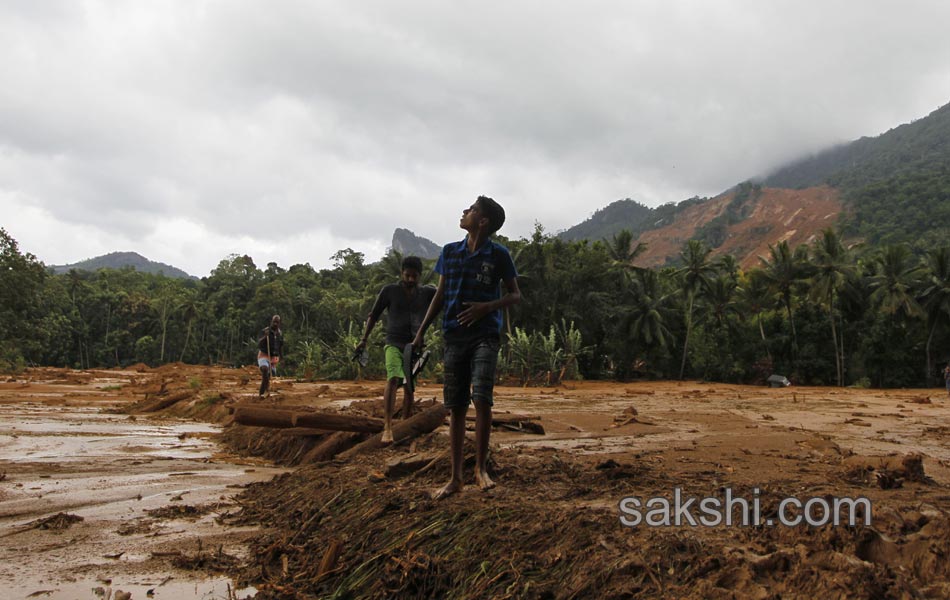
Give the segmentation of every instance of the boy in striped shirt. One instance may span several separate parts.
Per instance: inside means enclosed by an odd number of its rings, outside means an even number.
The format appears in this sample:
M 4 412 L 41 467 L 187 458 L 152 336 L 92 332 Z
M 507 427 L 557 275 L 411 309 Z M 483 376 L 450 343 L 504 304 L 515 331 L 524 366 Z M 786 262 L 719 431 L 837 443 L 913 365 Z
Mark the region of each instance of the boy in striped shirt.
M 417 348 L 422 348 L 425 330 L 444 307 L 442 323 L 445 343 L 444 370 L 444 404 L 450 411 L 450 434 L 452 473 L 450 481 L 432 495 L 436 500 L 453 494 L 463 487 L 462 472 L 465 419 L 469 403 L 473 401 L 476 409 L 476 455 L 475 480 L 481 489 L 490 489 L 495 485 L 487 473 L 487 459 L 492 417 L 493 389 L 502 322 L 502 309 L 522 301 L 515 268 L 508 250 L 490 238 L 505 222 L 505 210 L 496 202 L 487 196 L 480 196 L 470 207 L 464 210 L 459 225 L 468 233 L 462 241 L 445 245 L 434 269 L 440 276 L 436 292 L 412 344 Z M 502 296 L 498 282 L 505 282 L 506 293 Z

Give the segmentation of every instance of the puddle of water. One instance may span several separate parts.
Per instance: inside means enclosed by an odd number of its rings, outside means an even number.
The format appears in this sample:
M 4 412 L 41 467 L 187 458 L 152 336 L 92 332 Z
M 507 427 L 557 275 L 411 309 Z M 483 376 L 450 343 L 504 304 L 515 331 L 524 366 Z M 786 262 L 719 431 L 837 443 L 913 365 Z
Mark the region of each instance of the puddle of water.
M 209 439 L 219 426 L 171 419 L 136 418 L 101 412 L 94 407 L 65 407 L 19 401 L 15 404 L 0 403 L 0 471 L 8 474 L 0 495 L 0 598 L 105 599 L 118 590 L 132 593 L 132 598 L 209 599 L 252 598 L 256 589 L 235 590 L 227 578 L 195 579 L 169 565 L 156 567 L 149 562 L 154 553 L 196 544 L 201 541 L 240 556 L 242 540 L 254 532 L 218 525 L 213 517 L 230 508 L 231 498 L 242 484 L 269 479 L 284 470 L 262 464 L 249 470 Z M 150 517 L 150 510 L 184 504 L 210 509 L 201 519 Z M 64 512 L 83 518 L 65 531 L 35 529 L 30 522 Z M 101 560 L 123 551 L 124 558 L 103 564 Z M 113 577 L 110 585 L 96 578 L 101 576 Z
M 110 457 L 121 454 L 169 458 L 188 458 L 197 453 L 209 453 L 214 445 L 198 436 L 220 431 L 216 426 L 191 422 L 158 423 L 141 420 L 132 421 L 127 418 L 86 409 L 52 410 L 48 406 L 34 405 L 19 405 L 15 407 L 0 406 L 0 460 L 13 463 L 32 462 L 71 462 Z

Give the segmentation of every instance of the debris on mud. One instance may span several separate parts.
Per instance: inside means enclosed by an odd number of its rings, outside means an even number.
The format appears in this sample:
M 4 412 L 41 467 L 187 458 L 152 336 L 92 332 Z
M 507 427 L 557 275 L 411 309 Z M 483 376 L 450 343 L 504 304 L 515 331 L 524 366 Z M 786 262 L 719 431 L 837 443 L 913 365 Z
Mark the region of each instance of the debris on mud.
M 214 517 L 224 534 L 202 548 L 167 542 L 165 527 L 185 530 L 202 524 L 214 505 L 176 503 L 109 526 L 110 533 L 160 538 L 161 542 L 139 551 L 168 570 L 224 571 L 259 590 L 256 598 L 587 598 L 950 598 L 949 461 L 945 452 L 947 403 L 929 400 L 928 391 L 901 392 L 799 388 L 794 391 L 682 382 L 581 382 L 552 390 L 498 387 L 490 470 L 499 487 L 484 492 L 471 484 L 473 444 L 466 436 L 466 488 L 449 498 L 434 502 L 429 494 L 447 481 L 451 465 L 442 416 L 433 428 L 383 449 L 373 441 L 374 431 L 329 431 L 319 424 L 371 422 L 382 417 L 381 382 L 320 383 L 276 381 L 277 393 L 258 400 L 255 370 L 171 365 L 122 375 L 44 371 L 43 384 L 96 385 L 97 405 L 138 414 L 129 424 L 135 428 L 153 419 L 189 418 L 222 423 L 225 461 L 238 460 L 247 473 L 261 466 L 260 457 L 300 468 L 266 483 L 254 484 Z M 675 489 L 692 498 L 750 497 L 758 489 L 764 518 L 773 519 L 785 498 L 867 498 L 873 501 L 872 524 L 808 526 L 625 527 L 619 519 L 622 498 L 671 499 Z M 293 419 L 281 429 L 239 424 L 232 414 L 242 407 L 312 415 L 341 414 L 346 419 Z M 254 536 L 246 556 L 221 543 L 231 525 L 242 526 L 240 544 Z M 419 413 L 440 403 L 436 393 L 422 392 Z M 198 468 L 176 468 L 169 477 L 194 476 Z M 48 389 L 34 389 L 43 402 L 59 402 Z M 10 477 L 29 486 L 32 479 L 13 469 Z M 141 456 L 132 456 L 127 466 L 139 468 Z M 89 554 L 98 558 L 122 545 Z M 23 395 L 14 382 L 7 393 Z M 895 454 L 902 447 L 916 454 Z
M 150 517 L 158 519 L 197 519 L 204 515 L 219 509 L 221 505 L 217 503 L 213 503 L 199 506 L 187 505 L 171 505 L 149 510 L 145 513 Z
M 256 541 L 240 576 L 259 589 L 259 600 L 300 597 L 609 598 L 711 598 L 795 596 L 885 598 L 914 597 L 914 590 L 928 589 L 936 597 L 947 592 L 950 565 L 935 565 L 936 558 L 950 552 L 950 529 L 944 512 L 932 511 L 926 535 L 906 534 L 925 541 L 901 550 L 896 563 L 887 563 L 885 548 L 872 545 L 872 529 L 861 527 L 626 528 L 619 525 L 615 502 L 631 491 L 647 497 L 674 483 L 643 460 L 634 480 L 610 477 L 611 472 L 635 470 L 613 459 L 594 464 L 553 451 L 534 455 L 505 452 L 497 455 L 500 487 L 487 493 L 469 487 L 446 501 L 430 501 L 427 492 L 447 477 L 448 464 L 409 481 L 369 483 L 357 474 L 370 471 L 371 463 L 308 466 L 269 483 L 252 486 L 241 499 L 241 521 L 260 524 L 272 532 Z M 783 494 L 773 489 L 763 496 L 764 512 L 770 514 Z
M 936 483 L 925 473 L 923 463 L 923 455 L 914 453 L 902 456 L 899 463 L 892 457 L 879 457 L 875 459 L 856 456 L 845 460 L 850 466 L 840 475 L 843 480 L 853 485 L 866 485 L 875 484 L 882 489 L 886 490 L 902 488 L 905 481 L 909 481 L 929 485 Z
M 197 550 L 194 554 L 182 552 L 172 557 L 172 564 L 176 567 L 188 570 L 196 570 L 216 572 L 226 572 L 235 568 L 239 563 L 239 559 L 232 555 L 225 553 L 220 545 L 215 551 L 208 552 L 204 551 L 199 538 Z
M 51 530 L 62 530 L 67 529 L 76 523 L 84 521 L 84 518 L 80 516 L 61 512 L 49 517 L 32 521 L 25 526 L 30 529 Z

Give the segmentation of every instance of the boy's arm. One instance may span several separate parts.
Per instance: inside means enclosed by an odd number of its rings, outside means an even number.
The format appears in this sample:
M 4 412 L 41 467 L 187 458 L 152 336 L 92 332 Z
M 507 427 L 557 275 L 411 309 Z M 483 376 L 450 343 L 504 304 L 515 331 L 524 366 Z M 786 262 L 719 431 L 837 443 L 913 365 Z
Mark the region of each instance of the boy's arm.
M 520 303 L 522 299 L 521 293 L 517 281 L 517 277 L 512 277 L 505 280 L 506 294 L 497 300 L 488 302 L 467 302 L 462 304 L 467 307 L 459 313 L 458 320 L 459 324 L 465 326 L 469 326 L 493 311 L 498 310 Z
M 413 340 L 412 344 L 417 350 L 422 347 L 425 333 L 428 327 L 442 309 L 444 302 L 444 295 L 445 283 L 444 276 L 440 275 L 438 284 L 434 295 L 427 310 L 426 314 Z

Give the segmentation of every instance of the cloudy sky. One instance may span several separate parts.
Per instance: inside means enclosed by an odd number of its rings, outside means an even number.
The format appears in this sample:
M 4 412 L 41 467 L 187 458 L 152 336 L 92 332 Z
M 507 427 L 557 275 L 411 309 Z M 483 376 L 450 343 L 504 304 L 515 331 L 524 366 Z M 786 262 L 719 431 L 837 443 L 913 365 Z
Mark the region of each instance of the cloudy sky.
M 250 254 L 258 265 L 306 263 L 326 268 L 334 251 L 350 246 L 373 260 L 384 254 L 396 227 L 406 227 L 441 244 L 462 237 L 457 217 L 479 194 L 492 195 L 508 209 L 507 236 L 527 236 L 538 221 L 550 232 L 568 228 L 614 200 L 629 197 L 651 206 L 719 192 L 787 161 L 835 143 L 881 133 L 950 102 L 950 2 L 935 1 L 758 1 L 588 0 L 584 2 L 359 0 L 344 1 L 128 0 L 7 0 L 0 4 L 0 225 L 47 264 L 67 264 L 113 251 L 133 251 L 203 277 L 230 253 Z

